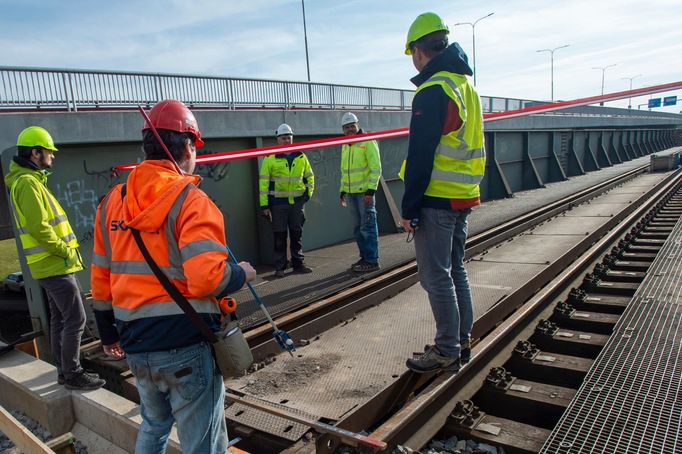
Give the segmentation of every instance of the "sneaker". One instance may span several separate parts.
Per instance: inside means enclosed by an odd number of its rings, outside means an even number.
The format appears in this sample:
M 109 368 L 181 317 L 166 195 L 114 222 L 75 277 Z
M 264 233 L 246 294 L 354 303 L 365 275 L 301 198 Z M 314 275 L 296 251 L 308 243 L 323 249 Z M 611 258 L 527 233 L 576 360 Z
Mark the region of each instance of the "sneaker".
M 284 276 L 284 269 L 279 269 L 275 271 L 274 276 L 276 278 L 283 278 Z
M 297 265 L 293 267 L 293 271 L 296 273 L 304 274 L 308 274 L 313 272 L 313 270 L 309 267 L 302 263 L 299 265 Z
M 63 385 L 64 385 L 66 380 L 64 375 L 62 374 L 58 374 L 58 381 L 57 379 L 58 384 Z M 95 373 L 83 372 L 86 374 L 91 376 L 95 378 L 99 378 L 99 375 Z
M 105 385 L 106 381 L 100 378 L 96 375 L 91 374 L 87 373 L 82 373 L 78 375 L 69 379 L 65 380 L 65 386 L 67 389 L 78 390 L 92 390 L 97 389 Z
M 351 264 L 349 268 L 352 269 L 353 269 L 353 267 L 357 266 L 363 263 L 364 263 L 364 258 L 363 260 L 362 258 L 355 262 L 356 263 Z
M 435 346 L 426 350 L 425 353 L 417 358 L 411 358 L 406 361 L 406 366 L 415 373 L 429 373 L 441 371 L 446 371 L 455 373 L 459 371 L 460 363 L 459 358 L 455 358 L 441 355 L 439 350 Z
M 366 262 L 362 261 L 364 262 L 352 266 L 352 270 L 355 272 L 362 273 L 370 272 L 380 270 L 380 266 L 378 263 L 374 263 Z

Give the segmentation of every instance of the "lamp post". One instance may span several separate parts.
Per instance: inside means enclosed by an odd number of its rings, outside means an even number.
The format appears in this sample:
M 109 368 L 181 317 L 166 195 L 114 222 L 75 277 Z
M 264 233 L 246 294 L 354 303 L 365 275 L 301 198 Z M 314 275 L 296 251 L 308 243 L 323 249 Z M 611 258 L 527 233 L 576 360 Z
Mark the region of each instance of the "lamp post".
M 592 69 L 602 70 L 601 90 L 601 95 L 605 94 L 604 93 L 604 87 L 605 71 L 609 68 L 616 66 L 618 64 L 613 64 L 603 67 L 593 67 Z M 604 105 L 604 101 L 600 102 L 600 106 Z
M 302 1 L 303 27 L 304 25 L 304 38 L 305 46 L 306 58 L 307 74 L 308 82 L 310 82 L 311 81 L 310 74 L 309 57 L 308 52 L 307 31 L 306 24 L 305 7 L 304 0 L 300 0 Z
M 470 22 L 459 22 L 454 24 L 454 26 L 463 25 L 468 25 L 472 26 L 472 44 L 473 50 L 472 55 L 473 59 L 474 85 L 476 85 L 476 79 L 477 75 L 476 68 L 476 61 L 475 38 L 475 27 L 477 23 L 486 18 L 491 16 L 495 13 L 493 12 L 481 17 L 472 23 Z
M 568 43 L 567 45 L 564 45 L 556 47 L 552 49 L 543 49 L 535 51 L 537 52 L 549 52 L 551 57 L 551 101 L 554 101 L 554 89 L 553 68 L 553 59 L 554 51 L 564 48 L 569 47 Z
M 632 83 L 633 79 L 637 78 L 642 76 L 642 74 L 640 74 L 630 77 L 625 77 L 621 79 L 624 80 L 629 80 L 629 91 L 633 90 L 632 89 Z M 631 109 L 631 98 L 629 98 L 629 102 L 628 109 Z

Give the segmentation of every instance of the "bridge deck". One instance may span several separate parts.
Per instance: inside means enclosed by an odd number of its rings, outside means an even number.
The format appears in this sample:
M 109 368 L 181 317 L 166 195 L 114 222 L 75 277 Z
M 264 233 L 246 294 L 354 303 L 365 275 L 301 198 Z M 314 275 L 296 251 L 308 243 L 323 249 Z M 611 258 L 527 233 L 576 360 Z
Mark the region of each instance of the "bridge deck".
M 542 453 L 640 452 L 677 453 L 682 449 L 680 430 L 682 426 L 682 407 L 680 401 L 682 390 L 682 220 L 678 222 L 650 268 L 645 279 L 625 311 L 613 334 L 594 364 L 581 388 L 543 448 Z

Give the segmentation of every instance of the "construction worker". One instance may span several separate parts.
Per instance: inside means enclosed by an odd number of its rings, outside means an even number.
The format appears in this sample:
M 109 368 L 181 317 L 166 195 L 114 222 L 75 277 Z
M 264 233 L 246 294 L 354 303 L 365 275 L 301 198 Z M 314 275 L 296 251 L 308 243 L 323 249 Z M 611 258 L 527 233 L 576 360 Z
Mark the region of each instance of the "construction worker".
M 125 185 L 116 185 L 99 204 L 96 216 L 91 280 L 94 312 L 105 353 L 115 358 L 126 356 L 140 395 L 142 421 L 136 442 L 136 453 L 164 453 L 168 437 L 175 420 L 183 452 L 224 453 L 228 443 L 224 412 L 224 379 L 215 363 L 211 346 L 204 339 L 195 325 L 168 293 L 151 270 L 130 230 L 136 229 L 153 259 L 194 308 L 202 320 L 215 332 L 219 329 L 220 310 L 217 301 L 255 278 L 257 272 L 247 263 L 231 264 L 228 259 L 222 213 L 205 193 L 198 188 L 200 177 L 192 174 L 195 166 L 196 148 L 202 146 L 201 134 L 194 115 L 182 102 L 167 99 L 155 105 L 149 113 L 150 120 L 173 157 L 171 161 L 146 122 L 142 131 L 145 160 L 131 172 Z
M 305 222 L 304 205 L 312 196 L 314 189 L 314 175 L 310 164 L 306 155 L 299 151 L 267 156 L 262 162 L 259 181 L 260 193 L 259 201 L 262 215 L 271 220 L 274 239 L 274 253 L 275 277 L 283 277 L 287 264 L 287 230 L 289 235 L 292 269 L 297 273 L 311 273 L 312 269 L 305 265 L 301 242 L 304 222 Z M 277 144 L 284 145 L 293 143 L 293 131 L 289 125 L 285 123 L 279 126 L 276 131 Z
M 47 178 L 54 161 L 54 152 L 58 151 L 49 132 L 38 126 L 30 126 L 19 134 L 17 142 L 18 153 L 10 164 L 9 172 L 4 178 L 11 195 L 11 208 L 22 249 L 32 277 L 46 292 L 50 310 L 50 340 L 52 355 L 58 374 L 58 381 L 69 389 L 92 390 L 102 386 L 106 383 L 95 374 L 86 373 L 80 363 L 80 343 L 85 324 L 85 314 L 79 286 L 74 274 L 84 268 L 78 249 L 79 245 L 63 209 L 47 187 Z
M 416 18 L 408 32 L 405 53 L 412 56 L 413 63 L 419 74 L 411 80 L 417 87 L 412 107 L 408 153 L 401 175 L 405 182 L 405 191 L 402 202 L 402 224 L 407 231 L 413 233 L 420 281 L 427 292 L 436 323 L 435 345 L 428 348 L 421 357 L 407 360 L 407 368 L 419 373 L 432 372 L 440 370 L 458 371 L 461 363 L 469 362 L 471 352 L 469 342 L 473 319 L 472 298 L 467 274 L 463 264 L 467 231 L 467 218 L 473 207 L 480 204 L 479 186 L 485 171 L 485 155 L 481 104 L 477 92 L 466 76 L 473 74 L 466 56 L 457 43 L 448 46 L 448 28 L 439 16 L 433 13 L 424 13 Z
M 340 197 L 340 203 L 342 207 L 350 206 L 354 222 L 354 234 L 359 250 L 360 259 L 350 266 L 352 270 L 359 273 L 375 271 L 380 269 L 377 216 L 375 204 L 375 195 L 381 174 L 381 164 L 378 143 L 373 140 L 342 145 Z M 358 118 L 351 111 L 343 114 L 341 122 L 343 132 L 346 136 L 350 136 L 364 133 L 359 124 Z

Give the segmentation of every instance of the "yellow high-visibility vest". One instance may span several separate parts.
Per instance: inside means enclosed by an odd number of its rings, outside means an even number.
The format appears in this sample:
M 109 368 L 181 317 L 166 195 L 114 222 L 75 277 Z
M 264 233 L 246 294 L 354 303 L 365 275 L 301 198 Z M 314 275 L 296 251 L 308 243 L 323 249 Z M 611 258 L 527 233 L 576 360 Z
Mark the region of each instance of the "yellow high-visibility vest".
M 476 91 L 464 75 L 443 71 L 435 74 L 416 89 L 416 93 L 430 86 L 438 85 L 457 105 L 462 124 L 460 129 L 442 135 L 435 153 L 434 162 L 430 182 L 425 192 L 428 196 L 452 199 L 472 199 L 480 197 L 479 185 L 484 175 L 486 162 L 483 129 L 483 122 L 480 99 Z M 405 161 L 398 176 L 404 178 Z

